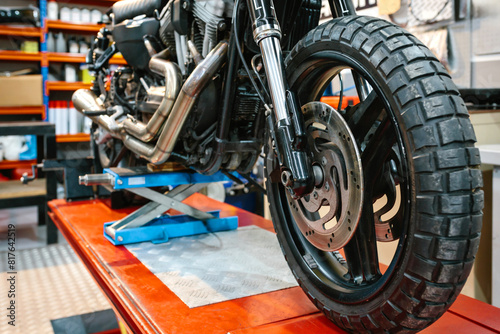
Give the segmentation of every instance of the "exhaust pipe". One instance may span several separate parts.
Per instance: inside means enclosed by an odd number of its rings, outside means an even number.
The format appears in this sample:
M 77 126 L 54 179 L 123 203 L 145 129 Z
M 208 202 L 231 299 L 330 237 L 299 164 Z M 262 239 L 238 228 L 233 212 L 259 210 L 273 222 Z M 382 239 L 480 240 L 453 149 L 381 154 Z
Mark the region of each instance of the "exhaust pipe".
M 137 122 L 135 130 L 129 125 L 125 128 L 125 122 L 118 124 L 110 117 L 106 115 L 92 116 L 90 118 L 116 137 L 121 138 L 125 146 L 148 161 L 155 164 L 162 164 L 170 157 L 180 132 L 198 96 L 220 67 L 225 63 L 227 57 L 228 41 L 223 41 L 218 44 L 196 68 L 186 81 L 176 99 L 170 112 L 160 109 L 164 104 L 167 108 L 170 102 L 162 103 L 153 117 L 157 116 L 155 124 L 150 120 L 147 125 Z M 74 92 L 72 99 L 75 107 L 79 112 L 90 111 L 103 111 L 102 102 L 92 91 L 81 89 Z M 163 62 L 168 63 L 167 61 L 153 58 L 149 65 L 170 75 L 177 76 L 177 67 L 166 66 Z M 155 146 L 146 143 L 142 140 L 134 137 L 134 133 L 140 137 L 149 138 L 156 128 L 160 129 L 164 123 L 163 129 Z M 174 90 L 167 87 L 166 94 Z M 170 78 L 167 78 L 168 87 Z M 175 94 L 169 98 L 175 98 Z M 166 118 L 166 123 L 162 121 Z
M 218 69 L 225 63 L 227 56 L 228 45 L 227 41 L 223 41 L 218 44 L 196 68 L 186 81 L 183 86 L 177 98 L 172 111 L 165 124 L 158 140 L 156 146 L 146 144 L 130 136 L 126 136 L 124 143 L 126 147 L 140 155 L 143 158 L 155 164 L 163 164 L 169 157 L 173 150 L 180 132 L 198 96 L 215 74 Z
M 108 115 L 90 116 L 86 115 L 85 112 L 95 113 L 98 114 L 102 112 L 105 112 L 105 108 L 101 99 L 96 96 L 91 90 L 85 89 L 79 89 L 73 93 L 72 97 L 72 101 L 76 109 L 87 117 L 89 117 L 94 122 L 98 124 L 115 137 L 121 138 L 121 137 L 116 129 L 118 124 L 111 119 Z
M 173 62 L 158 58 L 159 57 L 152 57 L 149 64 L 150 69 L 156 73 L 164 76 L 166 80 L 165 95 L 160 105 L 147 124 L 147 125 L 139 121 L 129 118 L 125 119 L 123 123 L 123 127 L 125 131 L 141 141 L 148 142 L 155 138 L 165 120 L 171 111 L 179 92 L 182 79 L 182 75 L 179 66 Z

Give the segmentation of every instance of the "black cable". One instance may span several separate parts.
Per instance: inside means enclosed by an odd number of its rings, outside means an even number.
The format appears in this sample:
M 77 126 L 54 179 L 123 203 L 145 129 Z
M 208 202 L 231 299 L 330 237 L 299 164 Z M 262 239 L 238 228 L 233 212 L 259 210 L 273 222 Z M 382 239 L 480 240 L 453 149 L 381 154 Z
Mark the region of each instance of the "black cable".
M 338 78 L 339 76 L 340 87 L 339 100 L 337 112 L 341 112 L 342 109 L 343 95 L 344 88 L 342 76 L 340 72 L 339 71 Z
M 259 57 L 263 57 L 259 54 L 253 57 L 251 61 L 252 68 L 256 75 L 262 87 L 262 89 L 269 101 L 271 100 L 268 92 L 266 89 L 265 83 L 263 81 L 257 69 L 257 67 L 255 64 L 255 60 Z
M 259 97 L 264 104 L 267 105 L 267 104 L 255 81 L 245 60 L 243 53 L 241 49 L 241 45 L 239 39 L 238 33 L 237 14 L 240 3 L 240 0 L 236 0 L 236 1 L 233 13 L 233 22 L 235 42 L 236 46 L 239 56 L 252 84 L 254 87 Z
M 191 134 L 193 139 L 198 140 L 204 139 L 206 137 L 212 132 L 214 131 L 217 124 L 218 123 L 214 123 L 206 130 L 200 135 L 197 135 L 195 131 L 193 130 Z
M 119 95 L 117 91 L 114 96 L 114 98 L 120 103 L 118 104 L 128 109 L 132 114 L 134 110 L 132 106 L 120 96 Z
M 267 193 L 265 188 L 254 179 L 253 179 L 249 173 L 244 173 L 246 174 L 240 173 L 238 173 L 242 176 L 247 180 L 249 184 L 254 186 L 257 190 L 266 195 Z
M 409 0 L 409 4 L 410 11 L 413 17 L 418 21 L 422 23 L 426 23 L 426 24 L 435 22 L 435 19 L 443 12 L 450 2 L 450 0 L 446 0 L 443 6 L 437 13 L 435 16 L 429 19 L 425 19 L 425 20 L 418 17 L 415 13 L 413 9 L 413 1 L 411 0 Z

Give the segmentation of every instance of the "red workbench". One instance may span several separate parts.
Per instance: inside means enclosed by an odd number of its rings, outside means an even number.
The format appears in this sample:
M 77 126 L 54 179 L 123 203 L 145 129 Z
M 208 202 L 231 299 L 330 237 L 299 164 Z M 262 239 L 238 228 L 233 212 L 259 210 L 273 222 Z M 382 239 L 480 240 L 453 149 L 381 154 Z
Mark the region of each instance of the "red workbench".
M 133 209 L 111 210 L 103 201 L 95 200 L 69 203 L 63 200 L 50 201 L 51 218 L 79 256 L 112 304 L 115 311 L 127 326 L 130 333 L 179 333 L 184 334 L 197 333 L 231 333 L 236 334 L 257 333 L 261 334 L 308 333 L 330 334 L 343 332 L 328 321 L 308 299 L 299 287 L 292 288 L 238 299 L 190 309 L 123 246 L 116 247 L 103 237 L 103 223 L 125 217 Z M 500 309 L 461 295 L 447 313 L 433 325 L 421 333 L 500 333 Z M 221 217 L 238 215 L 240 226 L 253 225 L 272 230 L 272 223 L 261 217 L 229 205 L 215 201 L 197 193 L 184 202 L 202 210 L 221 210 Z

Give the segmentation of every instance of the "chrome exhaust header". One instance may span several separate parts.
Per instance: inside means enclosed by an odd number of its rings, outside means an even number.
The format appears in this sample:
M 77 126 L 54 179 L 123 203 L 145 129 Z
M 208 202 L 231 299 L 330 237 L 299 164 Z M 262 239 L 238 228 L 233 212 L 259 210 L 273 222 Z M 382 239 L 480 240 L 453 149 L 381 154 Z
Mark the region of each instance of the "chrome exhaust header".
M 198 96 L 215 74 L 225 62 L 227 57 L 228 41 L 221 41 L 195 69 L 184 84 L 177 98 L 172 111 L 165 124 L 162 132 L 155 146 L 146 144 L 131 136 L 127 136 L 123 141 L 126 147 L 137 153 L 143 158 L 155 164 L 163 164 L 170 156 L 176 143 L 178 136 Z
M 179 92 L 182 80 L 182 75 L 179 66 L 172 62 L 156 57 L 152 57 L 150 61 L 149 66 L 152 71 L 165 77 L 166 81 L 165 90 L 165 95 L 160 105 L 147 124 L 141 122 L 130 118 L 125 119 L 123 123 L 123 127 L 127 133 L 144 142 L 148 142 L 155 138 L 165 120 L 170 113 L 175 102 L 177 96 Z
M 143 158 L 155 164 L 162 164 L 170 157 L 180 132 L 199 95 L 227 59 L 228 41 L 221 41 L 195 69 L 178 92 L 181 80 L 178 66 L 168 61 L 159 58 L 153 57 L 150 63 L 151 70 L 166 76 L 166 91 L 164 100 L 148 124 L 126 120 L 118 124 L 113 118 L 107 115 L 89 116 L 92 120 L 101 126 L 113 136 L 121 139 L 126 147 Z M 86 111 L 100 112 L 104 110 L 103 102 L 91 90 L 81 89 L 75 92 L 72 98 L 75 108 L 82 113 Z M 145 143 L 155 137 L 161 128 L 162 129 L 155 146 Z

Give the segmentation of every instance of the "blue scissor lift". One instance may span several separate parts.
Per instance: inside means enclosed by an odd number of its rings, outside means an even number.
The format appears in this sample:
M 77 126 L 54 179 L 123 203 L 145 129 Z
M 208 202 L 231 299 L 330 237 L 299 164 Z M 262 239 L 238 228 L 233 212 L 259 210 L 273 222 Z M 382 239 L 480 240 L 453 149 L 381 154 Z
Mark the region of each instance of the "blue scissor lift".
M 189 171 L 175 172 L 151 172 L 145 167 L 136 167 L 132 168 L 105 168 L 102 174 L 88 174 L 80 177 L 80 184 L 89 185 L 110 185 L 116 190 L 126 190 L 143 197 L 151 201 L 122 219 L 114 222 L 104 223 L 104 236 L 115 245 L 121 245 L 149 241 L 156 243 L 166 242 L 170 238 L 236 229 L 238 225 L 238 217 L 229 217 L 221 218 L 218 211 L 212 212 L 205 212 L 194 208 L 182 202 L 183 200 L 214 182 L 231 181 L 228 177 L 221 172 L 208 176 Z M 164 193 L 158 192 L 150 188 L 170 186 L 172 189 Z M 173 216 L 164 212 L 170 209 L 174 209 L 184 214 Z

